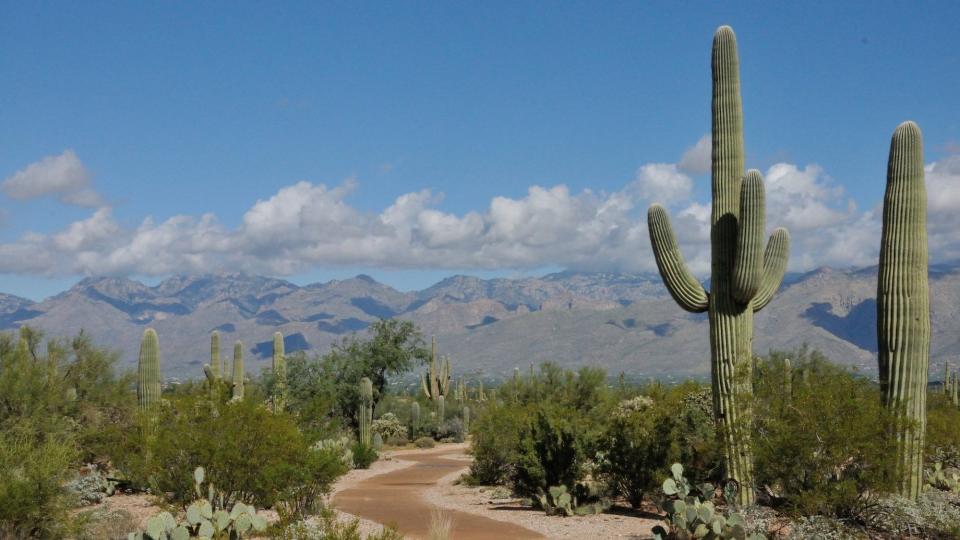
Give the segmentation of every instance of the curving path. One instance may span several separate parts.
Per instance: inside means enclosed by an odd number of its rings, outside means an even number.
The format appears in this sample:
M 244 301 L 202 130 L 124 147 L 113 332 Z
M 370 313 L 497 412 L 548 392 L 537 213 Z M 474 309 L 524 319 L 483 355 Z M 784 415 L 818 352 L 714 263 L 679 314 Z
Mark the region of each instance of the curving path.
M 414 451 L 395 454 L 396 459 L 412 462 L 411 466 L 370 477 L 345 490 L 338 492 L 333 499 L 336 509 L 383 524 L 395 526 L 405 536 L 413 538 L 428 538 L 431 514 L 436 507 L 424 500 L 423 493 L 437 484 L 440 478 L 466 468 L 463 461 L 447 458 L 448 454 L 460 454 L 463 449 L 451 448 L 432 452 Z M 540 534 L 517 525 L 463 512 L 445 510 L 453 519 L 452 539 L 460 540 L 514 539 L 519 540 L 544 538 Z

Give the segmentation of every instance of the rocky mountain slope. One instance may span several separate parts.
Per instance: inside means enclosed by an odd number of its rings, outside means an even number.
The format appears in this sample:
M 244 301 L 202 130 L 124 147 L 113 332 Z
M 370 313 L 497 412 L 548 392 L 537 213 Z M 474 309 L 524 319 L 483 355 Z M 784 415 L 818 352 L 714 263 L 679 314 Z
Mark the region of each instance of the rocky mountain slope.
M 283 332 L 288 350 L 308 349 L 322 353 L 334 342 L 362 330 L 378 318 L 399 317 L 416 322 L 428 334 L 436 334 L 443 353 L 452 354 L 458 372 L 500 374 L 549 360 L 565 365 L 598 364 L 613 372 L 623 371 L 640 375 L 706 375 L 709 349 L 706 316 L 683 313 L 670 299 L 657 276 L 565 272 L 537 278 L 485 280 L 468 276 L 452 276 L 422 291 L 401 292 L 363 275 L 349 279 L 299 286 L 280 279 L 239 274 L 172 277 L 153 287 L 122 278 L 88 278 L 62 293 L 37 303 L 7 294 L 0 294 L 0 329 L 11 329 L 27 323 L 55 335 L 71 335 L 85 328 L 98 343 L 118 350 L 125 365 L 134 365 L 140 336 L 147 326 L 155 328 L 160 335 L 165 377 L 197 378 L 208 355 L 209 332 L 219 330 L 226 345 L 241 339 L 251 354 L 247 368 L 257 372 L 267 361 L 272 333 Z M 773 348 L 790 348 L 807 342 L 838 362 L 857 366 L 868 372 L 875 370 L 875 302 L 876 268 L 841 270 L 825 268 L 789 278 L 772 303 L 756 317 L 756 353 Z M 931 297 L 933 322 L 932 371 L 939 374 L 943 361 L 960 352 L 960 337 L 953 328 L 960 315 L 960 266 L 931 267 Z

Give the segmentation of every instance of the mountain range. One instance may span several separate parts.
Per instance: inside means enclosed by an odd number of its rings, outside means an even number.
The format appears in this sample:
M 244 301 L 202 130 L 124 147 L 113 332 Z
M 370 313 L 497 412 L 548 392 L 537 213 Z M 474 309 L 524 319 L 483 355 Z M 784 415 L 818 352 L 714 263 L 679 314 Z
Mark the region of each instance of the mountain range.
M 496 376 L 548 360 L 567 366 L 592 364 L 641 376 L 701 376 L 709 373 L 708 323 L 705 314 L 687 314 L 677 307 L 656 275 L 564 272 L 524 279 L 483 279 L 457 274 L 421 291 L 402 292 L 362 274 L 349 279 L 299 286 L 281 279 L 240 274 L 174 276 L 153 287 L 125 278 L 86 278 L 66 291 L 39 302 L 0 293 L 0 329 L 13 329 L 25 324 L 45 330 L 48 335 L 69 336 L 85 329 L 99 345 L 118 351 L 124 366 L 135 366 L 140 337 L 145 328 L 154 327 L 160 336 L 164 377 L 196 378 L 209 358 L 209 333 L 218 329 L 226 352 L 235 340 L 242 340 L 247 350 L 247 369 L 254 373 L 269 362 L 272 333 L 283 332 L 287 351 L 308 349 L 322 354 L 333 343 L 363 330 L 376 319 L 397 317 L 414 321 L 427 336 L 436 335 L 441 353 L 451 355 L 455 371 Z M 756 315 L 754 352 L 761 355 L 771 348 L 788 349 L 807 343 L 837 362 L 872 372 L 876 369 L 875 301 L 877 268 L 841 270 L 826 268 L 789 276 L 770 305 Z M 960 335 L 956 330 L 960 315 L 960 264 L 930 267 L 932 323 L 931 371 L 941 374 L 943 362 L 960 352 Z

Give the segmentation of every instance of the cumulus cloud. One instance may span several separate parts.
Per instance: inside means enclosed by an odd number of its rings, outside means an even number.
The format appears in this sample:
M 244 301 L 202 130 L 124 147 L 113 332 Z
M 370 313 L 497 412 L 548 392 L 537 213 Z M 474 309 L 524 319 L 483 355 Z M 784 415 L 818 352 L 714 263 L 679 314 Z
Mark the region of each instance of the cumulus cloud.
M 656 268 L 649 245 L 645 215 L 648 205 L 656 200 L 668 205 L 684 256 L 692 270 L 705 277 L 710 267 L 710 201 L 692 199 L 693 183 L 683 167 L 673 164 L 646 164 L 620 190 L 612 192 L 574 191 L 563 185 L 529 187 L 524 197 L 494 197 L 483 207 L 460 215 L 442 210 L 442 195 L 426 190 L 402 194 L 380 211 L 363 211 L 349 204 L 348 197 L 362 188 L 353 179 L 334 186 L 303 181 L 285 187 L 251 205 L 236 227 L 226 227 L 212 213 L 199 216 L 176 215 L 160 221 L 148 217 L 132 228 L 117 221 L 108 207 L 97 208 L 90 216 L 49 235 L 32 233 L 0 246 L 0 272 L 39 274 L 132 274 L 157 275 L 238 270 L 279 275 L 302 272 L 314 267 L 345 265 L 392 268 L 473 269 L 533 269 L 550 266 L 603 271 L 652 271 Z M 777 163 L 765 171 L 769 227 L 788 226 L 792 237 L 790 269 L 801 272 L 822 265 L 846 267 L 876 264 L 880 231 L 880 206 L 862 211 L 820 166 Z M 932 261 L 960 258 L 960 243 L 954 232 L 960 224 L 960 156 L 950 156 L 926 166 L 929 199 L 929 236 Z
M 69 149 L 58 155 L 45 157 L 16 172 L 4 180 L 0 186 L 7 196 L 19 200 L 23 200 L 49 196 L 54 197 L 67 204 L 85 207 L 101 207 L 105 202 L 91 186 L 91 175 L 73 150 Z
M 678 165 L 682 171 L 692 174 L 703 174 L 711 171 L 712 147 L 712 142 L 709 134 L 704 134 L 695 145 L 684 152 Z

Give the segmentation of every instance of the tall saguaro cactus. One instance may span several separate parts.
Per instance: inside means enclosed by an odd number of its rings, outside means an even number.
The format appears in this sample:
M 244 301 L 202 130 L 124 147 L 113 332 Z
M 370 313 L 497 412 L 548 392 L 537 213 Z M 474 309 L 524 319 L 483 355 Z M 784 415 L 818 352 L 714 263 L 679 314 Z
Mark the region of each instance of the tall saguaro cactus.
M 218 331 L 214 331 L 211 336 L 211 358 L 210 363 L 204 366 L 203 371 L 208 380 L 211 399 L 215 401 L 219 399 L 221 388 L 223 384 L 223 369 L 222 360 L 220 354 L 220 340 Z
M 884 204 L 878 278 L 877 311 L 878 356 L 881 394 L 885 405 L 893 411 L 897 419 L 894 436 L 897 442 L 896 478 L 901 495 L 916 499 L 920 492 L 923 480 L 923 456 L 926 421 L 926 391 L 928 379 L 930 335 L 930 316 L 928 274 L 928 248 L 926 226 L 926 196 L 921 132 L 916 124 L 908 121 L 898 126 L 894 132 L 890 147 Z
M 138 380 L 137 393 L 140 411 L 144 413 L 149 413 L 155 409 L 159 402 L 161 393 L 160 376 L 160 361 L 158 337 L 154 329 L 149 328 L 144 331 L 141 342 L 138 363 Z
M 275 378 L 272 400 L 274 413 L 278 413 L 284 410 L 287 394 L 287 382 L 286 365 L 283 336 L 279 331 L 273 334 L 273 355 L 272 362 L 273 374 Z
M 360 442 L 367 446 L 371 446 L 371 433 L 373 406 L 373 388 L 371 380 L 364 376 L 360 381 L 359 385 L 360 401 L 360 408 L 358 412 Z
M 245 373 L 243 359 L 243 344 L 238 340 L 234 345 L 232 379 L 232 399 L 239 400 L 244 398 L 244 379 Z
M 411 405 L 410 430 L 410 436 L 411 440 L 415 438 L 420 430 L 420 407 L 419 402 L 413 401 Z
M 764 186 L 760 171 L 752 170 L 744 174 L 743 127 L 736 36 L 729 26 L 721 26 L 714 34 L 712 50 L 712 139 L 711 292 L 707 292 L 685 265 L 665 209 L 656 203 L 648 211 L 649 233 L 659 271 L 671 295 L 683 309 L 694 313 L 709 311 L 711 354 L 711 371 L 714 413 L 723 438 L 725 474 L 740 483 L 739 502 L 747 505 L 753 501 L 753 468 L 750 441 L 753 314 L 767 305 L 780 285 L 788 260 L 789 236 L 785 229 L 779 228 L 773 232 L 764 251 L 765 217 Z

